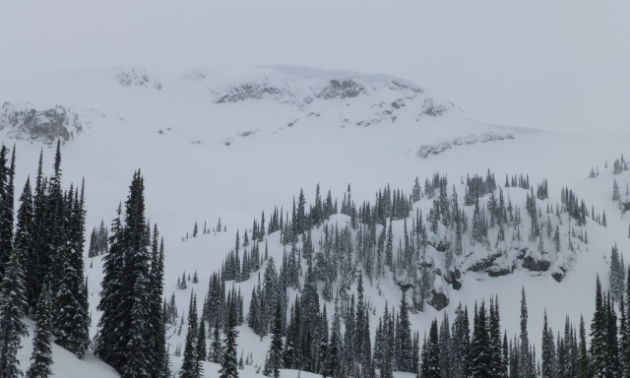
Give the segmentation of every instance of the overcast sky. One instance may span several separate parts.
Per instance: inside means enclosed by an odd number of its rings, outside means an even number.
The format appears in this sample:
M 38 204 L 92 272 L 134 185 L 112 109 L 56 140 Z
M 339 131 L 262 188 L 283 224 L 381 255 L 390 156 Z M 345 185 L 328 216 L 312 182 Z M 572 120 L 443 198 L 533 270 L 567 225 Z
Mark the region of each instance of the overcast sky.
M 630 133 L 630 1 L 540 1 L 514 2 L 476 0 L 463 2 L 445 1 L 269 1 L 117 1 L 0 1 L 0 79 L 17 78 L 53 70 L 121 65 L 135 65 L 165 69 L 181 69 L 195 66 L 291 64 L 374 73 L 386 73 L 410 80 L 428 88 L 440 97 L 451 100 L 473 118 L 495 123 L 534 127 L 565 132 L 592 133 Z

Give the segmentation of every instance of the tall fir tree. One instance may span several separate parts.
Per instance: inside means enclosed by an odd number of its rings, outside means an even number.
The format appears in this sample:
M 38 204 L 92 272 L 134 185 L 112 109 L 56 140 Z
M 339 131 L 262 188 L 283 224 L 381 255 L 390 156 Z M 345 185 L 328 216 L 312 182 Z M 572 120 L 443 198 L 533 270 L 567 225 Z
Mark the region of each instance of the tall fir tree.
M 196 296 L 191 292 L 190 302 L 188 316 L 188 330 L 186 340 L 182 365 L 179 372 L 179 376 L 182 378 L 199 378 L 197 370 L 197 348 L 196 348 L 198 337 L 197 333 L 198 329 L 197 324 L 197 305 Z
M 0 377 L 5 378 L 17 378 L 22 375 L 17 358 L 17 353 L 21 347 L 21 337 L 28 335 L 27 326 L 23 323 L 24 311 L 27 305 L 24 282 L 24 275 L 21 265 L 21 258 L 19 250 L 14 249 L 4 272 L 3 278 L 0 284 Z
M 608 378 L 607 344 L 606 333 L 607 318 L 605 305 L 603 301 L 600 281 L 597 275 L 596 286 L 595 311 L 592 319 L 591 326 L 591 342 L 589 367 L 590 369 L 590 376 L 594 378 Z
M 556 378 L 556 351 L 553 334 L 552 330 L 548 327 L 547 314 L 545 309 L 544 318 L 543 328 L 542 335 L 542 362 L 541 366 L 542 378 Z
M 440 346 L 439 341 L 437 320 L 434 319 L 431 324 L 429 335 L 429 339 L 425 343 L 426 347 L 425 356 L 425 360 L 422 367 L 423 373 L 422 378 L 442 378 L 440 360 Z
M 52 309 L 49 290 L 42 290 L 38 301 L 35 316 L 36 324 L 35 335 L 33 339 L 33 351 L 31 357 L 32 362 L 26 374 L 26 378 L 48 378 L 52 373 L 51 365 L 53 364 L 51 343 L 52 331 L 51 313 Z
M 277 302 L 275 310 L 272 331 L 272 337 L 268 354 L 268 367 L 275 378 L 278 378 L 280 373 L 278 369 L 283 368 L 282 352 L 283 354 L 282 325 L 282 311 L 280 302 Z
M 151 285 L 151 269 L 152 255 L 149 250 L 150 240 L 145 214 L 144 193 L 144 180 L 139 169 L 134 174 L 125 206 L 124 224 L 120 218 L 122 212 L 119 206 L 118 217 L 112 224 L 109 255 L 105 258 L 104 270 L 105 274 L 102 285 L 101 300 L 98 308 L 103 311 L 99 326 L 99 334 L 96 339 L 95 352 L 118 371 L 123 378 L 148 377 L 152 375 L 155 352 L 152 348 L 159 333 L 152 325 L 152 302 L 155 292 Z
M 236 330 L 237 322 L 237 309 L 235 300 L 230 300 L 227 305 L 227 316 L 225 326 L 225 335 L 223 349 L 224 350 L 221 362 L 221 368 L 219 372 L 219 378 L 238 378 L 238 372 L 237 349 L 236 351 L 237 344 L 238 330 Z
M 36 276 L 36 263 L 34 245 L 35 234 L 33 218 L 33 198 L 30 183 L 30 177 L 27 180 L 19 200 L 21 203 L 17 213 L 17 221 L 14 245 L 22 254 L 22 266 L 26 277 L 32 278 L 25 282 L 27 300 L 29 304 L 34 307 L 36 298 L 33 297 L 35 291 L 33 278 Z
M 8 155 L 9 151 L 7 147 L 3 145 L 0 149 L 0 280 L 4 276 L 6 267 L 8 266 L 13 249 L 14 232 L 14 187 L 15 165 L 15 146 L 13 149 L 13 155 L 10 163 L 8 166 Z

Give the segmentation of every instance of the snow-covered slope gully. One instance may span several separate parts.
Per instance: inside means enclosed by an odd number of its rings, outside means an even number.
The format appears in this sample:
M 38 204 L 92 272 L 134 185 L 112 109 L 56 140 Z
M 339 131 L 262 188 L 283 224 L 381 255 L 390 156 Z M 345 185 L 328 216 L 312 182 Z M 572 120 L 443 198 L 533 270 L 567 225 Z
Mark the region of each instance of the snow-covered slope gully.
M 371 305 L 370 323 L 373 334 L 386 301 L 391 305 L 401 302 L 401 285 L 410 284 L 415 301 L 429 303 L 411 315 L 412 327 L 424 334 L 434 318 L 453 314 L 458 302 L 472 308 L 476 302 L 497 295 L 501 304 L 503 326 L 511 336 L 519 331 L 520 290 L 524 287 L 528 297 L 530 338 L 538 345 L 544 309 L 554 330 L 563 329 L 565 315 L 590 322 L 594 307 L 595 278 L 597 273 L 607 287 L 610 249 L 616 243 L 626 262 L 630 262 L 629 218 L 611 198 L 614 179 L 625 202 L 630 171 L 612 172 L 613 162 L 624 154 L 630 158 L 629 138 L 567 136 L 535 129 L 492 125 L 470 120 L 453 103 L 433 97 L 427 89 L 399 78 L 298 67 L 276 67 L 193 69 L 175 73 L 128 67 L 89 71 L 61 72 L 0 84 L 0 141 L 17 148 L 17 189 L 36 171 L 40 148 L 44 147 L 44 165 L 52 167 L 54 140 L 62 139 L 64 185 L 86 181 L 87 229 L 114 218 L 117 204 L 125 198 L 133 172 L 140 167 L 145 179 L 147 216 L 158 225 L 166 243 L 166 298 L 174 293 L 179 311 L 187 309 L 191 289 L 205 297 L 211 273 L 219 270 L 228 252 L 234 248 L 235 231 L 252 233 L 252 219 L 261 220 L 261 210 L 269 220 L 274 208 L 290 211 L 302 188 L 308 207 L 315 205 L 315 189 L 319 183 L 323 200 L 329 190 L 340 208 L 350 185 L 356 211 L 365 215 L 364 200 L 375 206 L 375 196 L 388 185 L 393 190 L 401 189 L 407 201 L 418 176 L 422 197 L 408 205 L 409 214 L 398 214 L 392 222 L 394 259 L 398 260 L 398 245 L 404 249 L 405 223 L 413 246 L 412 264 L 369 277 L 358 240 L 371 233 L 362 221 L 353 229 L 350 215 L 334 214 L 323 224 L 311 230 L 315 253 L 323 250 L 324 228 L 348 229 L 352 250 L 352 271 L 364 273 L 366 299 Z M 428 218 L 440 196 L 439 179 L 445 180 L 449 202 L 455 188 L 459 209 L 466 215 L 468 227 L 462 235 L 461 252 L 457 250 L 456 228 L 440 220 L 435 227 Z M 82 376 L 88 366 L 98 366 L 98 376 L 110 376 L 109 369 L 89 353 L 84 365 L 56 346 L 54 372 L 60 376 Z M 239 352 L 252 356 L 254 364 L 263 364 L 269 342 L 244 325 L 240 327 Z M 96 332 L 102 261 L 86 258 L 93 323 L 91 334 Z M 474 183 L 484 182 L 477 201 L 488 223 L 487 238 L 472 238 L 476 198 L 466 202 L 466 194 Z M 563 211 L 561 189 L 568 188 L 586 205 L 586 224 L 579 225 Z M 518 183 L 522 176 L 537 195 L 537 186 L 548 180 L 548 195 L 537 198 L 535 222 L 542 237 L 531 237 L 533 220 L 526 210 L 526 199 L 531 191 Z M 283 246 L 279 230 L 261 238 L 278 266 L 291 245 Z M 502 234 L 488 207 L 493 195 L 498 202 L 502 191 L 506 209 Z M 258 275 L 252 271 L 251 278 L 234 284 L 243 294 L 246 315 Z M 332 286 L 335 293 L 356 294 L 356 276 L 339 278 Z M 196 271 L 200 282 L 180 291 L 177 285 L 178 276 Z M 174 326 L 168 331 L 171 352 L 184 343 L 185 331 L 179 337 Z M 20 357 L 23 367 L 28 366 L 30 339 L 24 339 Z M 202 233 L 204 222 L 212 229 L 219 218 L 228 231 Z M 419 213 L 427 233 L 425 237 L 414 228 Z M 186 238 L 196 221 L 200 229 L 199 236 Z M 208 363 L 205 374 L 211 376 L 219 367 Z M 556 251 L 554 232 L 558 228 L 561 250 Z M 378 239 L 384 226 L 378 222 L 373 231 Z M 587 178 L 591 167 L 600 172 L 595 178 Z M 180 366 L 180 357 L 172 356 L 174 370 Z M 488 169 L 494 177 L 494 186 L 488 180 Z M 435 189 L 426 191 L 425 178 Z M 321 299 L 325 284 L 320 282 L 319 291 Z M 295 247 L 304 249 L 301 237 Z M 245 374 L 256 374 L 248 365 Z M 608 225 L 601 224 L 605 212 Z

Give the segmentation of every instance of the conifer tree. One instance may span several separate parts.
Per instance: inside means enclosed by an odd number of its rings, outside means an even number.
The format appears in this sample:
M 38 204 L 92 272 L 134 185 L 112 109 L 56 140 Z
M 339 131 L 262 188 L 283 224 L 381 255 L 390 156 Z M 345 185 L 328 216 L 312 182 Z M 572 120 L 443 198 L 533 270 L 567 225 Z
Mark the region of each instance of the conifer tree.
M 21 346 L 21 337 L 28 335 L 27 327 L 22 320 L 24 316 L 24 310 L 27 306 L 24 283 L 24 275 L 21 265 L 21 258 L 19 250 L 14 249 L 4 272 L 3 278 L 0 284 L 0 377 L 5 378 L 15 378 L 20 377 L 22 373 L 18 366 L 17 353 Z
M 279 369 L 283 367 L 282 354 L 283 350 L 282 329 L 282 311 L 280 302 L 277 302 L 276 306 L 272 331 L 272 338 L 268 355 L 269 356 L 268 363 L 268 367 L 275 378 L 279 378 Z
M 447 315 L 445 312 L 443 321 L 440 325 L 439 332 L 439 346 L 440 366 L 441 376 L 442 378 L 449 377 L 453 376 L 452 345 L 453 345 L 451 338 L 450 331 L 450 323 Z
M 237 321 L 237 312 L 235 300 L 228 301 L 227 317 L 225 326 L 224 351 L 221 363 L 220 378 L 238 378 L 237 349 L 236 351 L 238 332 L 236 329 Z
M 578 378 L 588 378 L 590 369 L 589 366 L 589 358 L 587 350 L 586 341 L 586 334 L 584 321 L 581 315 L 580 322 L 580 326 L 579 335 L 580 339 L 579 346 L 578 374 Z
M 220 329 L 221 327 L 217 316 L 213 329 L 212 340 L 209 351 L 208 356 L 208 361 L 215 363 L 221 363 L 222 358 L 223 354 L 223 349 L 220 337 Z
M 519 359 L 521 363 L 521 367 L 522 373 L 524 377 L 529 377 L 533 375 L 533 372 L 531 371 L 532 365 L 530 355 L 528 332 L 527 326 L 528 320 L 528 314 L 526 298 L 524 287 L 522 289 L 520 324 L 521 329 L 520 340 L 520 355 Z
M 620 302 L 620 319 L 619 336 L 620 364 L 622 368 L 620 375 L 621 378 L 630 378 L 630 268 L 629 266 L 627 275 L 626 299 L 621 301 Z M 623 306 L 625 301 L 625 307 Z
M 53 362 L 52 358 L 51 339 L 52 333 L 51 312 L 52 310 L 51 306 L 50 293 L 46 290 L 42 290 L 38 302 L 35 316 L 36 326 L 35 335 L 33 339 L 33 351 L 31 357 L 32 362 L 26 374 L 26 378 L 46 378 L 52 375 L 51 366 Z
M 470 343 L 470 332 L 467 311 L 467 309 L 462 309 L 461 302 L 455 310 L 455 319 L 453 323 L 452 340 L 452 348 L 451 346 L 453 367 L 452 371 L 455 378 L 459 378 L 468 377 L 470 374 L 470 368 L 468 362 L 468 355 Z
M 439 341 L 437 320 L 434 319 L 431 324 L 428 341 L 427 342 L 425 362 L 423 364 L 423 374 L 422 378 L 441 378 L 440 351 L 440 345 Z
M 473 337 L 470 348 L 472 376 L 475 378 L 489 377 L 490 375 L 491 356 L 490 351 L 490 342 L 487 330 L 487 315 L 484 301 L 483 300 L 478 311 L 475 311 Z
M 197 333 L 197 337 L 195 355 L 195 366 L 194 370 L 197 377 L 202 377 L 204 372 L 203 365 L 203 361 L 205 361 L 207 352 L 206 347 L 206 331 L 205 320 L 201 319 L 199 323 L 199 328 Z
M 490 372 L 492 378 L 502 378 L 506 371 L 503 358 L 502 351 L 500 323 L 500 317 L 498 297 L 490 300 L 490 305 L 488 327 L 488 335 L 490 342 L 490 357 L 491 355 Z
M 184 357 L 182 365 L 179 372 L 179 376 L 183 378 L 199 378 L 196 371 L 197 363 L 197 350 L 196 346 L 198 337 L 197 332 L 197 314 L 196 295 L 195 297 L 191 291 L 191 296 L 189 308 L 188 321 L 188 332 L 186 338 L 186 342 L 184 350 Z
M 335 304 L 335 310 L 328 349 L 327 359 L 325 362 L 325 368 L 328 374 L 321 374 L 333 377 L 337 377 L 340 375 L 343 368 L 342 359 L 342 347 L 341 342 L 342 339 L 340 325 L 340 312 L 338 306 Z
M 400 343 L 400 349 L 401 353 L 397 361 L 398 367 L 401 371 L 412 372 L 413 362 L 412 350 L 411 327 L 409 319 L 409 308 L 406 302 L 405 293 L 403 290 L 403 295 L 401 300 L 399 316 L 400 317 L 398 339 Z
M 36 257 L 34 247 L 34 242 L 35 236 L 34 231 L 33 212 L 33 199 L 30 184 L 30 177 L 27 180 L 19 200 L 21 203 L 17 213 L 17 222 L 14 245 L 17 249 L 21 251 L 23 261 L 22 266 L 26 277 L 36 277 Z M 25 283 L 27 299 L 28 303 L 34 307 L 36 299 L 33 296 L 35 292 L 34 279 L 28 279 Z
M 596 286 L 595 311 L 592 319 L 591 328 L 591 337 L 590 360 L 589 366 L 590 368 L 590 376 L 597 378 L 608 378 L 608 366 L 607 349 L 606 328 L 607 322 L 606 309 L 603 301 L 600 281 L 597 275 Z
M 151 289 L 151 276 L 150 267 L 152 256 L 148 248 L 150 241 L 145 219 L 144 190 L 144 180 L 138 170 L 134 175 L 125 207 L 124 225 L 118 217 L 112 227 L 113 235 L 110 240 L 110 252 L 104 268 L 105 274 L 99 307 L 103 312 L 100 324 L 100 333 L 97 339 L 96 353 L 112 366 L 125 378 L 151 375 L 154 352 L 152 348 L 156 334 L 152 324 L 151 306 L 155 292 Z
M 619 301 L 624 293 L 624 268 L 621 263 L 619 253 L 616 246 L 617 245 L 613 246 L 611 252 L 609 281 L 610 279 L 610 293 L 614 301 Z
M 0 150 L 0 280 L 4 276 L 6 267 L 8 266 L 13 249 L 14 208 L 14 186 L 15 164 L 15 146 L 13 149 L 13 155 L 10 163 L 7 167 L 8 159 L 8 150 L 3 144 Z
M 547 314 L 545 309 L 544 317 L 544 321 L 542 337 L 542 378 L 555 378 L 556 374 L 556 349 L 554 343 L 554 339 L 552 330 L 548 327 Z

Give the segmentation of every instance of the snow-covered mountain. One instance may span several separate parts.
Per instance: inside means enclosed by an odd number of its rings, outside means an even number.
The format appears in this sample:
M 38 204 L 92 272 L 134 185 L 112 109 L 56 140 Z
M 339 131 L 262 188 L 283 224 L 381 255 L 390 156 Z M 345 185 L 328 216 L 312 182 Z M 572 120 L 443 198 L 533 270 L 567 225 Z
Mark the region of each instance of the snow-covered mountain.
M 526 288 L 530 310 L 530 332 L 537 344 L 545 307 L 554 330 L 562 329 L 565 313 L 576 321 L 582 313 L 588 325 L 593 312 L 596 273 L 607 286 L 610 248 L 616 243 L 626 261 L 630 261 L 629 219 L 612 200 L 613 179 L 621 189 L 622 202 L 630 199 L 626 193 L 630 172 L 612 173 L 613 161 L 629 154 L 630 139 L 604 136 L 598 138 L 558 134 L 537 129 L 488 124 L 467 118 L 464 111 L 447 100 L 434 97 L 428 89 L 396 77 L 300 67 L 225 67 L 167 72 L 135 67 L 53 73 L 0 84 L 0 140 L 17 148 L 17 188 L 36 172 L 39 151 L 43 146 L 45 167 L 52 167 L 54 140 L 62 139 L 64 185 L 86 179 L 87 229 L 114 218 L 117 204 L 125 199 L 133 171 L 140 168 L 145 178 L 147 216 L 158 225 L 166 243 L 166 298 L 175 293 L 179 310 L 187 309 L 191 289 L 205 297 L 211 273 L 221 268 L 222 261 L 234 244 L 235 231 L 251 230 L 252 220 L 271 213 L 275 206 L 291 211 L 292 201 L 303 189 L 308 204 L 314 204 L 316 185 L 341 202 L 350 183 L 357 208 L 366 200 L 375 205 L 375 194 L 387 185 L 410 195 L 416 176 L 422 187 L 436 175 L 448 179 L 448 198 L 455 187 L 469 226 L 463 237 L 462 250 L 450 265 L 447 255 L 455 244 L 454 230 L 440 223 L 434 232 L 428 231 L 426 248 L 418 267 L 431 274 L 426 307 L 412 315 L 412 326 L 424 333 L 433 318 L 452 313 L 459 302 L 472 308 L 475 302 L 496 294 L 501 304 L 503 325 L 511 335 L 519 329 L 518 313 L 521 288 Z M 464 205 L 468 178 L 486 178 L 489 170 L 494 174 L 497 200 L 501 190 L 514 209 L 520 208 L 521 223 L 505 227 L 505 238 L 499 238 L 499 227 L 489 227 L 487 241 L 474 241 L 471 231 L 475 205 Z M 372 333 L 385 305 L 398 304 L 402 295 L 399 284 L 414 283 L 414 278 L 399 271 L 366 281 L 366 297 L 373 306 Z M 525 207 L 530 190 L 510 185 L 513 177 L 526 178 L 536 194 L 536 186 L 548 180 L 548 197 L 536 201 L 541 238 L 530 238 L 532 223 Z M 434 206 L 431 194 L 424 194 L 406 219 L 393 220 L 394 251 L 403 240 L 405 223 L 410 231 L 420 210 L 427 230 L 432 225 L 426 218 Z M 564 213 L 555 214 L 565 187 L 585 202 L 589 216 L 585 225 L 579 226 Z M 245 326 L 241 326 L 239 348 L 261 365 L 270 339 L 260 340 Z M 86 260 L 95 334 L 102 264 L 99 258 Z M 228 232 L 210 233 L 182 241 L 195 222 L 213 227 L 220 217 Z M 271 257 L 282 262 L 283 249 L 278 232 L 265 236 Z M 177 277 L 197 271 L 200 282 L 181 291 L 176 288 Z M 256 279 L 253 273 L 250 280 L 235 284 L 244 293 L 245 314 Z M 350 217 L 339 213 L 328 220 L 328 226 L 343 229 L 350 223 Z M 324 233 L 321 226 L 312 234 L 316 252 Z M 170 330 L 171 351 L 185 339 Z M 558 226 L 562 248 L 557 252 L 551 235 Z M 489 191 L 480 196 L 479 205 L 488 214 Z M 27 366 L 30 349 L 25 347 L 19 357 Z M 587 178 L 592 166 L 601 174 Z M 342 289 L 355 292 L 355 281 Z M 352 230 L 352 242 L 356 243 L 358 230 Z M 599 223 L 605 211 L 607 227 Z M 172 365 L 177 368 L 180 362 L 175 356 Z

